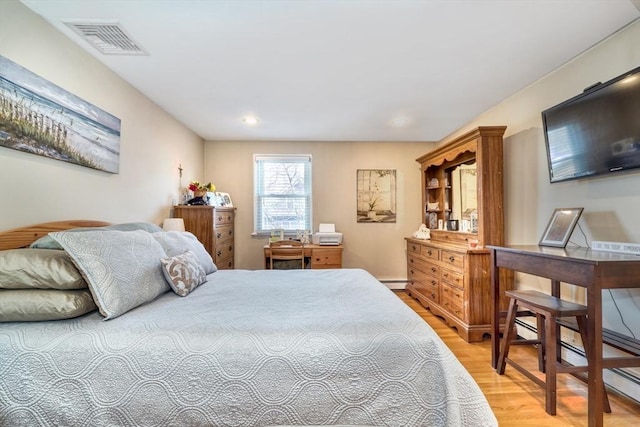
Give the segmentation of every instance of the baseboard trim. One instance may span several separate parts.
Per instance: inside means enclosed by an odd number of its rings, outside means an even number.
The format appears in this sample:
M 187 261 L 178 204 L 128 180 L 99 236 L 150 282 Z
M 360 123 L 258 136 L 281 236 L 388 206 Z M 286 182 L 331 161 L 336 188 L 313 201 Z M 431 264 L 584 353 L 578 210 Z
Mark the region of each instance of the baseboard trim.
M 406 288 L 407 280 L 405 279 L 386 279 L 382 280 L 378 280 L 388 288 L 394 290 L 403 290 Z

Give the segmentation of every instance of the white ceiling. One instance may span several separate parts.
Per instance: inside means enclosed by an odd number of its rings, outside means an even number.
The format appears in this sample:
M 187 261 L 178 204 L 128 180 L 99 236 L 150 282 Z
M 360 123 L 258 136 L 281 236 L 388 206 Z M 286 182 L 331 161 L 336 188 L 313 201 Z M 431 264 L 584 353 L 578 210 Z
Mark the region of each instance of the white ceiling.
M 552 71 L 640 16 L 640 0 L 235 0 L 21 0 L 29 7 L 180 121 L 207 140 L 382 141 L 438 141 L 489 108 Z M 62 23 L 66 21 L 97 21 L 117 21 L 148 52 L 149 56 L 117 56 L 101 54 Z M 260 120 L 253 128 L 243 123 L 243 117 L 252 114 Z

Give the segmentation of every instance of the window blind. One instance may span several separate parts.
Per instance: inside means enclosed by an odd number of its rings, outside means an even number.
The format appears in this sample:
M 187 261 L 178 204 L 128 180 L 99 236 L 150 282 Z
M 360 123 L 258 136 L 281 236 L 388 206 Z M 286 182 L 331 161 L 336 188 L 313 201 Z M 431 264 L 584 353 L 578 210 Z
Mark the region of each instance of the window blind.
M 307 230 L 312 230 L 312 162 L 311 155 L 256 155 L 254 157 L 254 232 L 258 234 L 269 233 L 273 230 L 282 229 L 286 231 Z

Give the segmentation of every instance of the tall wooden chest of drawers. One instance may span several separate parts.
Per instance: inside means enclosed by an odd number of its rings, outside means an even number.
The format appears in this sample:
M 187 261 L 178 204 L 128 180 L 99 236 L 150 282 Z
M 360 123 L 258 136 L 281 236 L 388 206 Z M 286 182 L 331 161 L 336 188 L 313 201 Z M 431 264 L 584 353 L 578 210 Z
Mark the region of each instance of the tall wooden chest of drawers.
M 235 208 L 229 207 L 197 206 L 181 206 L 174 206 L 174 217 L 184 218 L 185 229 L 195 235 L 212 257 L 214 262 L 219 269 L 234 269 L 234 224 Z

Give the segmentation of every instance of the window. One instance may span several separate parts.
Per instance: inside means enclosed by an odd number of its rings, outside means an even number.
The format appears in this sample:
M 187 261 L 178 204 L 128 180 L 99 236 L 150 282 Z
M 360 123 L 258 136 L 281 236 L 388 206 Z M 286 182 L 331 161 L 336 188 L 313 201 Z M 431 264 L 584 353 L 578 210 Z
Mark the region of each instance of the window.
M 284 229 L 285 231 L 312 230 L 312 190 L 311 155 L 263 155 L 255 154 L 254 159 L 254 233 L 259 234 L 269 233 L 273 230 Z

